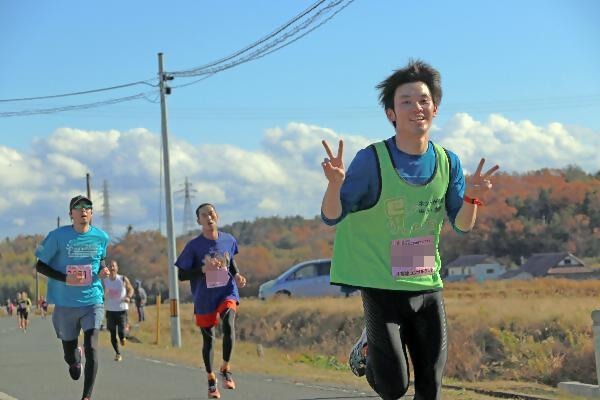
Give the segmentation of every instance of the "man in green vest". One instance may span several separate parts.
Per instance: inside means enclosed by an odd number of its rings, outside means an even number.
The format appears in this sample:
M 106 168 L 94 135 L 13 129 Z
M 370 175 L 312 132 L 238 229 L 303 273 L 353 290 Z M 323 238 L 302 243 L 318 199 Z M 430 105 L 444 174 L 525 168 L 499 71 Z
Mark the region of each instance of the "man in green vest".
M 406 67 L 396 71 L 377 86 L 386 116 L 395 129 L 395 135 L 359 151 L 346 171 L 343 161 L 343 141 L 339 140 L 338 151 L 335 156 L 326 141 L 322 141 L 327 155 L 321 166 L 328 181 L 322 204 L 322 220 L 336 227 L 330 283 L 360 288 L 364 307 L 365 329 L 349 356 L 350 369 L 358 376 L 365 375 L 371 387 L 384 399 L 398 399 L 407 392 L 409 381 L 406 350 L 410 354 L 414 372 L 415 400 L 440 399 L 443 372 L 447 357 L 447 333 L 440 272 L 441 264 L 438 247 L 442 224 L 446 215 L 456 231 L 469 232 L 474 226 L 478 207 L 483 205 L 482 198 L 492 187 L 490 178 L 499 169 L 497 165 L 482 173 L 485 159 L 481 160 L 474 174 L 466 181 L 457 155 L 430 141 L 430 129 L 442 98 L 441 79 L 438 70 L 419 60 L 411 60 Z

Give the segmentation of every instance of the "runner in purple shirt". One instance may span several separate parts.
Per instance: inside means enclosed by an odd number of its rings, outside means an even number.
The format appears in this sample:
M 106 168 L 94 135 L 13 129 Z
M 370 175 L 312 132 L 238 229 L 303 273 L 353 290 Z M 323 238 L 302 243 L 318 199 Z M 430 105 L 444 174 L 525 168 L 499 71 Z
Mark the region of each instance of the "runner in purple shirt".
M 213 205 L 205 202 L 196 209 L 197 221 L 202 228 L 202 233 L 187 243 L 175 264 L 179 269 L 178 276 L 180 281 L 189 280 L 194 300 L 194 313 L 196 317 L 196 324 L 200 328 L 203 338 L 203 346 L 202 353 L 208 379 L 208 398 L 220 398 L 216 376 L 213 370 L 213 347 L 215 339 L 215 327 L 220 316 L 223 323 L 223 362 L 220 368 L 220 374 L 223 380 L 223 387 L 227 389 L 235 389 L 235 383 L 232 378 L 230 360 L 235 341 L 235 331 L 234 322 L 239 298 L 238 287 L 244 287 L 246 283 L 246 278 L 240 274 L 234 258 L 238 251 L 237 242 L 233 236 L 224 232 L 219 232 L 217 227 L 218 215 Z

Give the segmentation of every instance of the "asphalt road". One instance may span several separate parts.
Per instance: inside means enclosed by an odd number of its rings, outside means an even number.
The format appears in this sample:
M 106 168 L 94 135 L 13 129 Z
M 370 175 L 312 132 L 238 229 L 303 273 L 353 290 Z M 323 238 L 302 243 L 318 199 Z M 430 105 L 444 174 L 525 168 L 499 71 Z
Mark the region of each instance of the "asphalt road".
M 62 348 L 54 333 L 50 319 L 43 320 L 34 315 L 29 331 L 25 332 L 19 331 L 15 318 L 0 317 L 0 400 L 80 400 L 83 384 L 83 377 L 78 381 L 71 380 L 62 357 Z M 93 400 L 194 400 L 207 398 L 205 374 L 201 369 L 126 354 L 126 360 L 118 363 L 112 360 L 114 355 L 112 349 L 101 347 L 99 351 L 99 368 L 94 392 Z M 295 382 L 281 378 L 250 374 L 236 373 L 234 377 L 238 388 L 234 390 L 221 389 L 221 399 L 244 400 L 321 400 L 368 399 L 379 398 L 373 392 L 367 393 L 349 389 Z

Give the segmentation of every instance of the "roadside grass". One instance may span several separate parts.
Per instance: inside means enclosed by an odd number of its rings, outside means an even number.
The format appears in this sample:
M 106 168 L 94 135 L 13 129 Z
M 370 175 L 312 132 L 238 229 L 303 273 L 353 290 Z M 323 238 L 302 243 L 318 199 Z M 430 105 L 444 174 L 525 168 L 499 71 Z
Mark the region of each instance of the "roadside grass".
M 451 389 L 447 386 L 525 393 L 551 399 L 576 399 L 558 391 L 554 383 L 570 379 L 595 384 L 595 367 L 593 351 L 591 311 L 600 308 L 600 282 L 544 279 L 529 281 L 508 281 L 448 284 L 444 290 L 449 330 L 449 358 L 446 370 L 444 399 L 484 399 L 492 397 L 468 391 Z M 347 353 L 362 330 L 362 304 L 359 296 L 349 298 L 281 299 L 262 301 L 250 298 L 242 299 L 236 323 L 238 339 L 232 361 L 234 371 L 282 377 L 291 380 L 337 386 L 370 392 L 366 379 L 355 378 L 346 365 Z M 132 339 L 125 350 L 124 357 L 130 351 L 147 357 L 174 361 L 199 368 L 199 373 L 204 376 L 201 358 L 201 336 L 194 324 L 192 304 L 181 304 L 180 309 L 182 348 L 172 348 L 171 341 L 169 307 L 164 303 L 160 308 L 159 344 L 156 344 L 156 307 L 148 306 L 146 312 L 147 320 L 141 324 L 132 324 Z M 221 358 L 219 340 L 215 349 L 215 365 L 219 365 Z M 100 339 L 104 346 L 110 347 L 108 334 L 103 334 Z M 130 322 L 136 318 L 132 310 Z

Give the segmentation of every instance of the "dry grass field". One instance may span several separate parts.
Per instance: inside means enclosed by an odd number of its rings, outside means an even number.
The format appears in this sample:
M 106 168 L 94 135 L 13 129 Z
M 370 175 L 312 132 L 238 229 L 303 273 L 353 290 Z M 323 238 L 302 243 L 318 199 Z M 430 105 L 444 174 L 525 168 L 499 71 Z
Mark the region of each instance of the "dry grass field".
M 600 282 L 541 279 L 532 281 L 447 284 L 445 297 L 449 327 L 449 359 L 446 370 L 445 399 L 484 399 L 492 397 L 470 391 L 451 389 L 456 386 L 524 393 L 549 398 L 574 398 L 557 392 L 556 384 L 561 381 L 579 381 L 596 385 L 591 313 L 595 309 L 600 309 Z M 366 389 L 366 380 L 353 377 L 346 365 L 347 353 L 362 329 L 362 307 L 359 296 L 347 298 L 281 299 L 266 301 L 243 298 L 236 323 L 238 337 L 233 362 L 235 370 L 278 375 L 304 381 L 314 381 Z M 156 307 L 147 307 L 147 321 L 132 328 L 132 339 L 126 350 L 157 358 L 174 360 L 201 368 L 201 337 L 193 323 L 191 304 L 182 304 L 180 309 L 182 348 L 170 347 L 169 306 L 163 303 L 160 310 L 160 342 L 156 345 Z M 109 346 L 108 335 L 102 335 L 103 345 Z M 214 359 L 220 360 L 220 351 L 218 347 Z M 130 321 L 136 320 L 132 311 Z

